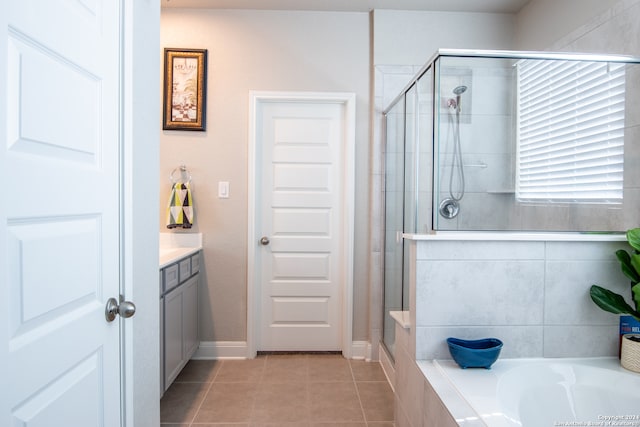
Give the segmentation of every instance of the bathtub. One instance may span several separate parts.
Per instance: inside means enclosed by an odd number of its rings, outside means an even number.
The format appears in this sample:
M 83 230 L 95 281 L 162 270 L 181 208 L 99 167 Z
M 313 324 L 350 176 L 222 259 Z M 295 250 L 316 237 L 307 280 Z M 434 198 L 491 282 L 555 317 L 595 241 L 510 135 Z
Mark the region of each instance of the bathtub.
M 625 426 L 640 427 L 640 376 L 621 367 L 617 358 L 577 358 L 539 359 L 499 359 L 490 370 L 482 369 L 460 369 L 452 360 L 418 361 L 419 366 L 457 423 L 462 426 L 510 427 L 515 426 L 531 427 L 584 426 Z

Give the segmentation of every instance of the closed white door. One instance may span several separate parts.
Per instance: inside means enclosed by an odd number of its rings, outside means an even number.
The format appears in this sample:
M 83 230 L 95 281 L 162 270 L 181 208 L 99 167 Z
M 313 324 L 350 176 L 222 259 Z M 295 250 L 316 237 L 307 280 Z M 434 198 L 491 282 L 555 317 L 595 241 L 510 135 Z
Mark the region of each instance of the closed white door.
M 259 176 L 257 180 L 256 222 L 259 300 L 260 319 L 258 350 L 334 351 L 343 349 L 345 326 L 345 291 L 351 279 L 350 268 L 350 227 L 350 169 L 347 165 L 351 145 L 348 139 L 347 106 L 342 102 L 311 100 L 260 102 L 257 111 L 256 139 Z
M 8 417 L 11 426 L 119 426 L 121 422 L 119 318 L 109 324 L 104 316 L 107 299 L 119 296 L 119 128 L 120 6 L 118 1 L 34 1 L 3 1 L 6 20 L 3 65 L 7 70 L 0 83 L 6 88 L 6 129 L 2 127 L 0 180 L 3 184 L 3 202 L 0 209 L 0 235 L 6 239 L 6 261 L 0 269 L 7 281 L 7 298 L 0 302 L 4 320 L 0 322 L 8 331 L 1 346 L 8 351 L 8 380 L 2 384 L 10 401 L 0 416 L 2 425 Z

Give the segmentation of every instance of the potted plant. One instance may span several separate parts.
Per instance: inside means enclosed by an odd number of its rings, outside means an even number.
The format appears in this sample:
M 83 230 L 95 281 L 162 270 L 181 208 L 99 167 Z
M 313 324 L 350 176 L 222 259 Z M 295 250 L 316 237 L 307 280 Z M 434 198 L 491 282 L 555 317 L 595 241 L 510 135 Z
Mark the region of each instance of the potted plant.
M 616 256 L 620 263 L 623 274 L 631 280 L 630 287 L 633 306 L 627 303 L 623 296 L 597 285 L 592 285 L 590 289 L 590 296 L 594 303 L 604 310 L 616 314 L 622 314 L 621 321 L 621 334 L 625 334 L 621 338 L 621 362 L 624 367 L 640 373 L 640 334 L 626 334 L 629 332 L 640 332 L 640 228 L 635 228 L 627 231 L 626 236 L 628 242 L 632 249 L 631 254 L 623 249 L 616 251 Z

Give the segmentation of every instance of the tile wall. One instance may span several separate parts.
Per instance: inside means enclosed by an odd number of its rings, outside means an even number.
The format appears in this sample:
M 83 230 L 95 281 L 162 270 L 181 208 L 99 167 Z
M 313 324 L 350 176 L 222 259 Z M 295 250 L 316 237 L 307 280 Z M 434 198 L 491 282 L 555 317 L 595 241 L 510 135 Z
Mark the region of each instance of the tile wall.
M 413 357 L 411 341 L 411 330 L 396 323 L 396 343 L 395 414 L 395 427 L 416 427 L 420 426 L 427 427 L 435 426 L 442 427 L 450 427 L 459 425 L 449 412 L 441 399 L 424 375 Z
M 449 335 L 465 339 L 496 337 L 505 342 L 501 357 L 581 357 L 618 355 L 618 316 L 602 311 L 590 300 L 589 289 L 592 284 L 599 284 L 623 295 L 628 298 L 629 289 L 628 280 L 621 272 L 614 252 L 620 248 L 628 248 L 625 242 L 541 241 L 416 241 L 415 280 L 412 286 L 415 308 L 416 359 L 450 358 L 445 340 Z

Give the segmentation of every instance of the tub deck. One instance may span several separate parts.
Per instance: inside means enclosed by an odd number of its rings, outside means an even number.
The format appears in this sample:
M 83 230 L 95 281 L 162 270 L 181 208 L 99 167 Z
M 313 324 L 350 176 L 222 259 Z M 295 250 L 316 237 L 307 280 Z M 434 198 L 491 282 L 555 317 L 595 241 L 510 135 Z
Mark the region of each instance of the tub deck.
M 615 425 L 640 427 L 640 376 L 621 367 L 618 358 L 602 357 L 598 358 L 561 358 L 499 359 L 491 369 L 460 369 L 453 360 L 418 361 L 419 367 L 458 424 L 467 427 L 485 426 L 492 427 L 534 427 L 572 425 Z

